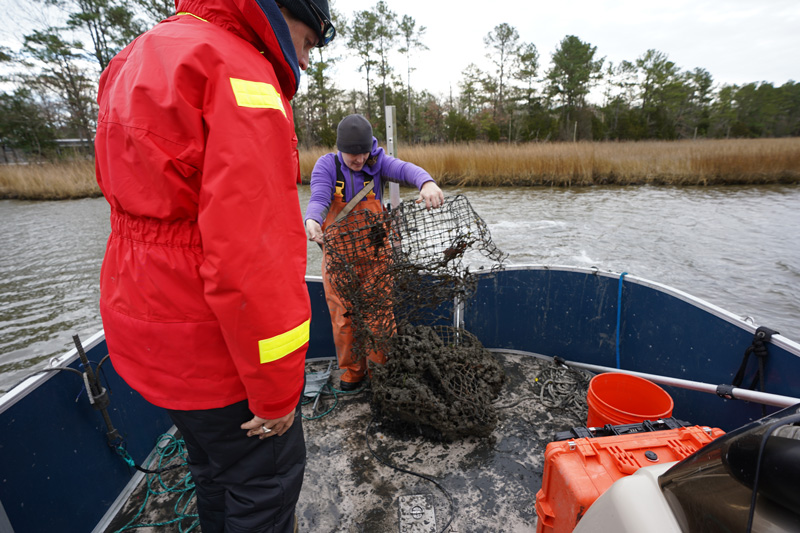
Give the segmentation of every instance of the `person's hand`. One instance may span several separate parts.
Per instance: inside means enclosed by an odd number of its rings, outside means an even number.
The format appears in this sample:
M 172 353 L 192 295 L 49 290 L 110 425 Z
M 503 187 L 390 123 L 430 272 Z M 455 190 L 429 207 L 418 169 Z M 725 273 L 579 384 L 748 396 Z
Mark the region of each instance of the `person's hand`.
M 425 202 L 426 209 L 442 207 L 444 200 L 444 196 L 442 191 L 435 182 L 429 181 L 424 183 L 420 191 L 419 197 L 416 201 L 416 203 L 420 203 Z
M 290 428 L 294 421 L 295 413 L 294 409 L 289 413 L 280 419 L 266 419 L 256 416 L 249 421 L 241 425 L 241 429 L 247 430 L 247 436 L 250 437 L 258 436 L 261 440 L 276 435 L 281 436 Z
M 305 228 L 308 240 L 316 242 L 321 245 L 324 244 L 324 234 L 320 225 L 318 222 L 312 219 L 308 219 L 305 223 Z

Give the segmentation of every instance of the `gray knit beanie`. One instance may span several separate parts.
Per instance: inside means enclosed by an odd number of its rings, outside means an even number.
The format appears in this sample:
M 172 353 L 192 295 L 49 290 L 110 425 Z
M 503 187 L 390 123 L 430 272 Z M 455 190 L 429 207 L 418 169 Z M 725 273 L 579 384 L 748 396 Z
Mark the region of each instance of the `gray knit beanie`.
M 372 148 L 373 131 L 369 121 L 363 116 L 359 114 L 354 114 L 346 117 L 340 121 L 337 130 L 337 139 L 336 146 L 341 152 L 349 154 L 357 154 L 370 153 Z

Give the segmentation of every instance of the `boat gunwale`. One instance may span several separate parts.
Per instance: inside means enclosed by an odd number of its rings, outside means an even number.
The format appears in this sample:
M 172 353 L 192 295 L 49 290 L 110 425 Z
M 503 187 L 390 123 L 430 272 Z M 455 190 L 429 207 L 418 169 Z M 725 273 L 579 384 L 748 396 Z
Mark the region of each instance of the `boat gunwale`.
M 677 288 L 634 275 L 625 273 L 624 279 L 645 287 L 654 289 L 688 303 L 730 323 L 743 328 L 755 335 L 758 326 L 749 320 L 715 304 Z M 563 265 L 549 265 L 524 264 L 520 265 L 507 265 L 492 271 L 480 271 L 474 273 L 480 277 L 488 277 L 498 272 L 505 271 L 526 271 L 531 270 L 569 272 L 588 274 L 610 278 L 619 279 L 622 273 L 592 267 L 588 268 Z M 770 342 L 793 353 L 800 358 L 800 343 L 776 332 L 771 338 Z
M 34 371 L 27 377 L 0 396 L 0 415 L 15 405 L 29 394 L 55 376 L 58 372 L 51 372 L 46 370 L 52 369 L 65 368 L 79 358 L 77 347 L 74 347 L 62 354 L 52 357 L 44 368 Z M 105 341 L 104 329 L 95 332 L 87 341 L 81 341 L 84 351 L 88 352 L 99 344 Z
M 626 273 L 624 279 L 637 284 L 654 289 L 688 303 L 715 316 L 744 329 L 755 335 L 758 326 L 745 318 L 696 296 L 671 286 L 631 274 Z M 562 265 L 522 264 L 518 265 L 503 265 L 497 269 L 473 272 L 478 277 L 488 277 L 502 271 L 547 271 L 570 272 L 618 279 L 623 273 L 591 267 L 591 268 Z M 13 406 L 32 391 L 53 377 L 56 372 L 35 372 L 0 396 L 0 415 Z M 52 357 L 45 369 L 63 368 L 75 361 L 78 357 L 77 348 L 73 347 L 62 355 Z M 800 343 L 776 332 L 771 338 L 770 342 L 800 357 Z M 90 350 L 105 339 L 102 328 L 82 344 L 86 352 Z M 318 275 L 305 275 L 305 282 L 322 283 L 322 277 Z

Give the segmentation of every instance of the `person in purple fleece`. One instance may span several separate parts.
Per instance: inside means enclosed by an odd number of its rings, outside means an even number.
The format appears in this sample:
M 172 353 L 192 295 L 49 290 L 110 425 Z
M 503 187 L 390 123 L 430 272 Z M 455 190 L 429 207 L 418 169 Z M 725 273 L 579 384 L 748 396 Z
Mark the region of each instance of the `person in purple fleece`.
M 417 203 L 425 203 L 427 209 L 440 207 L 444 201 L 444 195 L 431 176 L 423 168 L 387 155 L 374 138 L 371 125 L 366 118 L 356 113 L 343 118 L 337 129 L 337 143 L 338 153 L 329 153 L 319 158 L 311 174 L 311 195 L 305 214 L 305 226 L 308 239 L 323 245 L 324 230 L 332 223 L 347 203 L 366 186 L 371 186 L 371 190 L 353 211 L 366 209 L 377 213 L 383 211 L 382 199 L 383 181 L 387 180 L 416 187 L 420 192 Z M 367 359 L 379 364 L 385 363 L 385 355 L 374 351 L 365 357 L 354 357 L 352 352 L 353 338 L 350 319 L 342 301 L 331 284 L 327 270 L 327 255 L 323 247 L 322 275 L 325 293 L 331 317 L 339 368 L 345 370 L 340 379 L 340 389 L 346 391 L 357 390 L 367 371 Z

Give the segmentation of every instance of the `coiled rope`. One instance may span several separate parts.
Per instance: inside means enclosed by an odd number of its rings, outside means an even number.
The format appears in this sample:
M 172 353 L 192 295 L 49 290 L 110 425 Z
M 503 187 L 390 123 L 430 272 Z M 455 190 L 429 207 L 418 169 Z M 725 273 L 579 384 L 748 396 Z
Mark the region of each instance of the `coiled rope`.
M 317 392 L 313 397 L 305 397 L 304 395 L 300 405 L 304 406 L 312 404 L 312 413 L 316 413 L 317 406 L 320 398 L 333 396 L 333 403 L 324 411 L 318 414 L 312 414 L 311 416 L 301 415 L 304 420 L 315 420 L 323 418 L 334 411 L 338 405 L 340 395 L 343 396 L 358 394 L 365 390 L 365 386 L 352 391 L 343 391 L 335 388 L 329 383 L 325 383 Z
M 146 480 L 147 490 L 142 502 L 134 517 L 125 525 L 114 532 L 119 533 L 145 527 L 158 527 L 171 526 L 170 530 L 182 533 L 188 533 L 199 525 L 198 514 L 188 512 L 195 498 L 195 486 L 188 469 L 169 485 L 162 473 L 187 464 L 187 453 L 183 439 L 178 438 L 170 434 L 165 434 L 160 436 L 156 446 L 157 456 L 154 461 L 156 468 L 148 472 Z M 145 510 L 149 501 L 164 496 L 174 501 L 174 507 L 175 518 L 167 521 L 157 522 L 138 522 Z
M 570 368 L 558 365 L 548 365 L 542 369 L 534 384 L 534 392 L 538 392 L 539 399 L 542 405 L 552 408 L 559 408 L 563 409 L 579 418 L 583 418 L 587 410 L 586 398 L 589 382 L 594 375 L 586 370 Z

